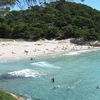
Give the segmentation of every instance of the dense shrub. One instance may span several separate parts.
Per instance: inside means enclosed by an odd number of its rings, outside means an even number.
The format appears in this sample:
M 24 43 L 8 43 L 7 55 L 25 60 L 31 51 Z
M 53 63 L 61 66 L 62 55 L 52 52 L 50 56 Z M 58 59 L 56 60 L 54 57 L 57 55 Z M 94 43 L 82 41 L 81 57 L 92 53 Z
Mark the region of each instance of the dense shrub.
M 64 39 L 72 37 L 81 37 L 87 40 L 100 40 L 100 12 L 85 5 L 68 2 L 64 2 L 58 1 L 57 2 L 53 2 L 48 4 L 46 4 L 43 6 L 35 6 L 31 7 L 31 9 L 16 11 L 12 11 L 3 16 L 0 17 L 0 38 L 20 38 L 32 40 L 37 40 L 42 38 L 51 39 Z

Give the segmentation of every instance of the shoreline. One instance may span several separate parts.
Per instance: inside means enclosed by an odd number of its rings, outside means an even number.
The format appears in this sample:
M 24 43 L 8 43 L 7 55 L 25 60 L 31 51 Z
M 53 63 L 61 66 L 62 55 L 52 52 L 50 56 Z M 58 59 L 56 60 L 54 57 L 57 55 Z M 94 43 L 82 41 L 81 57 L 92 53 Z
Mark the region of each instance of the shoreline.
M 25 100 L 23 96 L 19 96 L 14 94 L 15 93 L 9 93 L 8 91 L 9 94 L 15 98 L 17 99 L 15 100 Z
M 4 97 L 4 95 L 6 96 L 7 95 L 8 96 L 9 94 L 10 98 L 12 97 L 16 99 L 13 100 L 17 99 L 15 100 L 25 100 L 23 96 L 17 95 L 13 93 L 3 90 L 0 90 L 0 93 L 3 94 L 3 95 L 0 95 L 0 96 Z
M 26 100 L 21 96 L 16 95 L 13 93 L 9 93 L 8 91 L 9 94 L 15 98 L 17 99 L 15 100 Z
M 19 60 L 24 59 L 31 58 L 29 59 L 33 58 L 34 59 L 36 57 L 40 56 L 44 56 L 55 55 L 62 54 L 66 53 L 65 54 L 69 53 L 71 54 L 67 54 L 69 55 L 73 55 L 77 53 L 81 53 L 95 51 L 100 50 L 100 47 L 95 47 L 87 45 L 77 45 L 70 42 L 70 39 L 65 39 L 67 40 L 41 40 L 34 42 L 18 41 L 13 40 L 9 41 L 1 41 L 0 44 L 0 60 L 5 61 Z M 72 54 L 71 53 L 72 52 Z

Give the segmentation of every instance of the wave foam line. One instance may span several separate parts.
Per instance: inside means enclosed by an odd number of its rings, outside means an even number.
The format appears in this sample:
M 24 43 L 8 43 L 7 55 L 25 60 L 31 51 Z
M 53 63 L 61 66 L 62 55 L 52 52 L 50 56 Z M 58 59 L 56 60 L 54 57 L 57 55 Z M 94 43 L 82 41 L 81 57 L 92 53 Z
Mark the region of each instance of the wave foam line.
M 43 67 L 52 68 L 56 68 L 60 69 L 61 68 L 54 65 L 47 62 L 34 62 L 36 63 L 31 63 L 31 65 L 36 66 Z
M 76 51 L 74 52 L 70 52 L 64 55 L 73 55 L 71 56 L 75 55 L 79 55 L 80 53 Z
M 40 72 L 29 69 L 24 69 L 22 70 L 10 72 L 8 72 L 8 74 L 13 76 L 20 77 L 38 77 L 42 75 L 46 75 L 44 73 L 40 73 Z

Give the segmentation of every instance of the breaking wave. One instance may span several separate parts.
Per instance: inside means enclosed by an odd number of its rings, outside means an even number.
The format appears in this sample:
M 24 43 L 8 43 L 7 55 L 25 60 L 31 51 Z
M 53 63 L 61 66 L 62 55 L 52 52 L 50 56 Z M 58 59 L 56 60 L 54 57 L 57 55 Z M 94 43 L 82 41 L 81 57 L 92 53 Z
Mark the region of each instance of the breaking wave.
M 36 66 L 43 67 L 52 68 L 56 68 L 60 69 L 60 67 L 58 66 L 56 66 L 47 62 L 34 62 L 36 63 L 31 63 L 31 65 Z
M 76 52 L 70 52 L 64 55 L 79 55 L 81 53 L 74 51 Z
M 38 77 L 42 75 L 44 75 L 44 74 L 37 71 L 36 71 L 29 69 L 24 69 L 22 70 L 10 72 L 7 73 L 10 75 L 20 77 L 20 76 L 23 77 Z
M 43 75 L 47 75 L 45 73 L 36 71 L 35 70 L 27 69 L 22 69 L 24 70 L 12 71 L 14 72 L 9 72 L 6 74 L 0 75 L 0 80 L 12 79 L 21 78 L 32 78 L 39 77 Z

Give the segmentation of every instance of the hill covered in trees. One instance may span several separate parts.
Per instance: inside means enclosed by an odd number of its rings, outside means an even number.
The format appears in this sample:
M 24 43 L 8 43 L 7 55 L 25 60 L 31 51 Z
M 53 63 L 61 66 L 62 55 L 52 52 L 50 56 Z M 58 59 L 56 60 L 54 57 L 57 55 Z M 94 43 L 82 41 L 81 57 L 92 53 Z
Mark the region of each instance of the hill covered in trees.
M 85 5 L 73 3 L 71 2 L 66 2 L 56 1 L 58 2 L 54 2 L 47 4 L 46 4 L 43 6 L 34 6 L 29 9 L 25 10 L 16 11 L 12 11 L 3 16 L 0 17 L 0 38 L 12 38 L 16 39 L 20 38 L 28 40 L 30 40 L 47 39 L 59 39 L 74 38 L 81 37 L 86 39 L 87 40 L 100 40 L 100 12 Z

